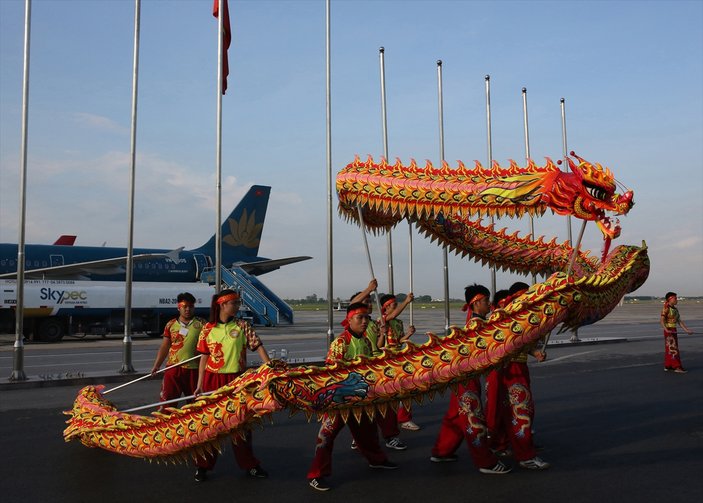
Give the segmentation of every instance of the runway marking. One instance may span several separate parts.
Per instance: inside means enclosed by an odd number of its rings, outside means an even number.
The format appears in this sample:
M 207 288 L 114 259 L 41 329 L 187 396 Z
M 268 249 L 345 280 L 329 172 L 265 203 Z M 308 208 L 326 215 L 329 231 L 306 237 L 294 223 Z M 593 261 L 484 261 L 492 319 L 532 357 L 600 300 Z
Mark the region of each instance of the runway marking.
M 597 352 L 601 351 L 603 350 L 593 350 L 589 351 L 586 351 L 563 356 L 556 358 L 552 359 L 548 359 L 543 362 L 539 364 L 542 365 L 550 363 L 568 359 L 579 356 Z

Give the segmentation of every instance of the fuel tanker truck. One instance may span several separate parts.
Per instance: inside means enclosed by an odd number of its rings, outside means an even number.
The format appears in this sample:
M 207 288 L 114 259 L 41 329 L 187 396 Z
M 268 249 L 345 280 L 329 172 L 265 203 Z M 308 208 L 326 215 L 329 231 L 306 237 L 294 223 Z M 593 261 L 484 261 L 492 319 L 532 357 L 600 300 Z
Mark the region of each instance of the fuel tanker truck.
M 58 342 L 65 336 L 106 335 L 110 333 L 124 333 L 126 283 L 117 281 L 43 280 L 26 280 L 24 288 L 24 336 L 47 342 Z M 132 290 L 131 333 L 145 333 L 151 336 L 161 335 L 166 322 L 177 315 L 177 295 L 182 292 L 190 292 L 196 299 L 196 314 L 207 319 L 212 296 L 215 292 L 214 286 L 198 282 L 179 283 L 167 282 L 134 282 Z M 0 333 L 15 333 L 15 314 L 17 303 L 16 280 L 0 280 Z

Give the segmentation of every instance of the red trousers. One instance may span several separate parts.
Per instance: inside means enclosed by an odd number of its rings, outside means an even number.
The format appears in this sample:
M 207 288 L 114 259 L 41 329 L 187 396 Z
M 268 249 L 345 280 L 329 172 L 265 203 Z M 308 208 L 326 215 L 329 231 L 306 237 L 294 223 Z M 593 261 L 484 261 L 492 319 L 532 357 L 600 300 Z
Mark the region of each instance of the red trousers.
M 683 368 L 678 347 L 678 343 L 677 330 L 675 329 L 668 329 L 664 331 L 665 345 L 665 358 L 664 362 L 665 368 L 674 369 Z
M 397 414 L 397 421 L 398 423 L 402 423 L 410 421 L 412 421 L 412 413 L 410 408 L 405 408 L 402 404 L 398 407 Z
M 384 439 L 388 439 L 399 436 L 400 432 L 398 424 L 412 420 L 412 416 L 410 409 L 406 409 L 401 403 L 396 412 L 389 407 L 385 417 L 377 416 L 376 421 Z
M 400 413 L 400 406 L 397 413 L 391 409 L 389 405 L 385 417 L 382 417 L 378 412 L 375 420 L 385 440 L 399 436 L 400 433 L 398 424 L 400 421 L 398 413 Z
M 260 464 L 259 460 L 253 455 L 252 438 L 251 432 L 247 432 L 245 439 L 238 438 L 236 443 L 232 439 L 232 446 L 237 464 L 242 470 L 249 470 L 256 467 Z M 237 377 L 241 373 L 231 374 L 224 374 L 214 373 L 206 371 L 204 376 L 203 385 L 203 391 L 210 391 L 215 390 L 227 384 Z M 212 470 L 216 464 L 217 456 L 217 450 L 212 453 L 196 457 L 196 467 Z
M 182 396 L 191 396 L 197 386 L 198 374 L 198 369 L 188 369 L 181 366 L 166 370 L 164 373 L 160 395 L 160 400 L 165 401 L 178 398 Z
M 520 462 L 536 457 L 536 451 L 533 444 L 532 431 L 532 426 L 534 418 L 534 403 L 531 395 L 529 370 L 527 364 L 523 362 L 509 362 L 503 368 L 492 371 L 487 377 L 486 388 L 486 423 L 491 437 L 490 446 L 497 450 L 504 450 L 509 443 L 512 447 L 515 459 Z
M 487 434 L 481 401 L 481 381 L 477 378 L 469 381 L 465 385 L 460 385 L 456 394 L 452 393 L 448 409 L 442 421 L 439 433 L 432 451 L 432 456 L 446 457 L 455 453 L 464 438 L 465 439 L 475 466 L 479 468 L 486 468 L 494 466 L 497 462 L 497 458 L 488 447 Z
M 322 419 L 321 426 L 317 438 L 314 458 L 307 475 L 308 479 L 331 476 L 332 468 L 332 455 L 335 439 L 345 424 L 339 415 L 332 416 L 325 413 Z M 364 415 L 359 423 L 351 415 L 346 424 L 349 428 L 358 450 L 367 460 L 371 464 L 378 464 L 387 460 L 387 456 L 379 444 L 375 421 L 371 421 Z

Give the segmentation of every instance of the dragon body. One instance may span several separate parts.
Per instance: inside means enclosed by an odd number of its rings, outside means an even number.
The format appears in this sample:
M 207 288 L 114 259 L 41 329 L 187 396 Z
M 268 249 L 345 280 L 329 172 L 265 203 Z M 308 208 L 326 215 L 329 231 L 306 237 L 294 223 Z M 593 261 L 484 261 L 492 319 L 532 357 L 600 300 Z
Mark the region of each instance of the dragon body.
M 533 285 L 527 292 L 491 314 L 486 321 L 472 319 L 465 328 L 453 327 L 444 338 L 429 334 L 429 340 L 420 346 L 409 342 L 398 351 L 387 350 L 375 357 L 323 366 L 264 366 L 249 370 L 224 387 L 185 406 L 145 416 L 120 412 L 101 395 L 102 385 L 82 388 L 74 403 L 63 438 L 126 455 L 154 459 L 184 459 L 217 446 L 220 438 L 243 435 L 253 424 L 279 410 L 303 411 L 309 417 L 327 412 L 339 413 L 343 418 L 382 415 L 399 404 L 420 401 L 490 369 L 539 341 L 554 329 L 568 330 L 598 321 L 608 314 L 625 294 L 638 288 L 646 279 L 650 268 L 646 246 L 618 246 L 600 261 L 584 253 L 574 253 L 568 245 L 511 235 L 474 221 L 471 217 L 539 215 L 548 210 L 598 222 L 607 242 L 619 234 L 619 227 L 611 224 L 606 213 L 625 214 L 632 206 L 632 192 L 617 195 L 611 172 L 580 159 L 568 160 L 572 173 L 562 173 L 550 160 L 545 167 L 537 166 L 483 169 L 479 164 L 473 170 L 425 167 L 364 163 L 356 160 L 340 172 L 337 179 L 341 213 L 374 229 L 388 229 L 404 218 L 414 222 L 424 233 L 462 254 L 507 270 L 551 274 L 544 282 Z

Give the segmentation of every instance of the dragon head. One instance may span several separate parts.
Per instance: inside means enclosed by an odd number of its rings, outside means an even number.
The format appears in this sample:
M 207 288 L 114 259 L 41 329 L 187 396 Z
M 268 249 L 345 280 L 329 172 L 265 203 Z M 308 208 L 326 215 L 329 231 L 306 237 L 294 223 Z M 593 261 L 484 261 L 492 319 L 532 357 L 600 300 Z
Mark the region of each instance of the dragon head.
M 618 215 L 627 214 L 634 204 L 633 197 L 633 192 L 629 190 L 622 194 L 616 193 L 616 184 L 615 179 L 611 171 L 597 163 L 595 165 L 578 156 L 572 151 L 567 159 L 568 165 L 572 173 L 556 172 L 556 177 L 551 187 L 543 193 L 543 198 L 554 211 L 560 214 L 568 214 L 584 220 L 595 221 L 602 233 L 607 243 L 619 236 L 621 231 L 618 218 L 612 221 L 605 213 L 609 212 Z

